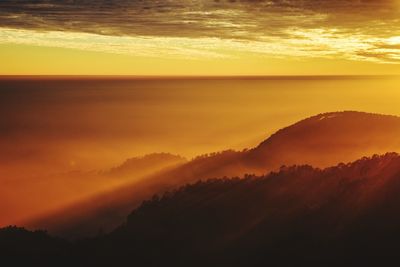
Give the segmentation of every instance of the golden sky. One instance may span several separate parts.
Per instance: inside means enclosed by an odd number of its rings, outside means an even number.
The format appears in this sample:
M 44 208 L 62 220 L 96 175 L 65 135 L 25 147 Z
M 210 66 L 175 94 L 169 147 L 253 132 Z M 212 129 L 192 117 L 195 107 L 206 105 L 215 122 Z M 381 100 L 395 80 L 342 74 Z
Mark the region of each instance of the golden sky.
M 149 0 L 133 1 L 55 0 L 24 1 L 6 0 L 0 2 L 0 56 L 6 64 L 0 64 L 0 74 L 28 74 L 159 75 L 312 75 L 335 74 L 400 74 L 400 2 L 396 0 L 272 0 L 268 1 L 258 0 L 229 1 L 221 0 Z

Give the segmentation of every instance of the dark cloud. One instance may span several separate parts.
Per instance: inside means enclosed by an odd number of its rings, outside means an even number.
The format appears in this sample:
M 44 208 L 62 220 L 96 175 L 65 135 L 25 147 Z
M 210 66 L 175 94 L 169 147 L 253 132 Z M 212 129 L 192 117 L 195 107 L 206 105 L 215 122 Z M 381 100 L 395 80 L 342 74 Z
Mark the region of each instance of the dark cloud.
M 150 1 L 95 1 L 91 0 L 75 1 L 45 1 L 1 1 L 0 6 L 0 24 L 4 27 L 10 27 L 35 29 L 81 31 L 113 35 L 170 35 L 189 36 L 201 31 L 208 36 L 207 29 L 214 34 L 218 33 L 218 28 L 211 25 L 205 27 L 204 22 L 224 19 L 218 13 L 210 12 L 213 2 L 204 3 L 200 1 L 162 1 L 158 0 Z
M 367 60 L 375 59 L 387 62 L 397 61 L 398 50 L 391 48 L 384 48 L 383 45 L 398 45 L 385 43 L 385 39 L 395 36 L 400 36 L 400 2 L 393 0 L 225 0 L 100 0 L 64 0 L 58 1 L 50 0 L 26 1 L 6 0 L 0 2 L 0 27 L 5 28 L 45 31 L 59 31 L 93 33 L 108 36 L 128 36 L 191 37 L 195 38 L 206 37 L 244 41 L 249 40 L 272 44 L 284 43 L 288 40 L 299 42 L 303 39 L 310 41 L 298 48 L 295 55 L 304 55 L 312 51 L 316 55 L 339 55 L 349 58 L 363 58 Z M 309 42 L 319 38 L 320 47 Z M 341 42 L 342 47 L 336 47 L 334 42 Z M 328 49 L 325 54 L 323 51 L 328 45 Z M 293 42 L 288 45 L 293 49 Z M 265 52 L 273 54 L 274 50 Z M 346 43 L 347 37 L 352 39 Z
M 365 25 L 366 22 L 393 20 L 397 18 L 398 12 L 393 9 L 394 1 L 388 0 L 338 0 L 334 1 L 324 0 L 271 0 L 267 1 L 259 0 L 200 0 L 196 1 L 182 0 L 137 0 L 133 1 L 123 0 L 108 1 L 104 0 L 97 1 L 91 0 L 68 0 L 56 1 L 52 0 L 24 1 L 6 0 L 0 2 L 0 26 L 5 27 L 31 29 L 54 30 L 79 31 L 110 35 L 135 35 L 223 37 L 256 37 L 263 34 L 278 35 L 288 27 L 315 27 L 328 25 L 338 27 L 355 27 L 360 29 L 376 31 L 376 25 Z

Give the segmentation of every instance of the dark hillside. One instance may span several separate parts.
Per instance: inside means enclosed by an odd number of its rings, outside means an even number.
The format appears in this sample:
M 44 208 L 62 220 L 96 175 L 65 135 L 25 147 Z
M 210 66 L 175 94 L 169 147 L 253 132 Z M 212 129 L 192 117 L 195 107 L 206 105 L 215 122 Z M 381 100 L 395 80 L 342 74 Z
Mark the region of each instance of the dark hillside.
M 109 234 L 100 234 L 95 238 L 78 241 L 70 246 L 65 242 L 49 237 L 43 232 L 32 233 L 17 228 L 3 229 L 0 233 L 1 255 L 5 262 L 14 258 L 23 259 L 31 263 L 39 263 L 43 266 L 50 266 L 55 258 L 64 262 L 71 262 L 75 266 L 260 266 L 386 266 L 397 261 L 398 242 L 400 235 L 400 155 L 393 153 L 382 155 L 324 169 L 314 168 L 306 165 L 287 167 L 265 176 L 248 175 L 244 178 L 214 179 L 193 183 L 143 202 L 141 206 L 132 212 L 125 223 Z

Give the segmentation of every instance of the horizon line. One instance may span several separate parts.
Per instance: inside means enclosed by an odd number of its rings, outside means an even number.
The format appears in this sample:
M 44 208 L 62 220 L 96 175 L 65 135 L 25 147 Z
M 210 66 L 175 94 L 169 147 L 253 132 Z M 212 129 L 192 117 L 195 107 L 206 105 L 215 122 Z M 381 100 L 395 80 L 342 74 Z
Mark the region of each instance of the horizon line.
M 197 80 L 221 80 L 225 79 L 240 80 L 240 79 L 247 80 L 295 80 L 322 79 L 326 80 L 333 79 L 363 79 L 392 78 L 399 78 L 400 76 L 395 74 L 371 75 L 367 74 L 367 75 L 315 75 L 87 75 L 61 74 L 63 75 L 53 74 L 48 75 L 46 74 L 31 75 L 17 74 L 15 75 L 0 75 L 0 80 L 30 80 L 28 79 L 37 80 L 43 79 L 56 80 L 86 80 L 96 79 L 115 80 Z

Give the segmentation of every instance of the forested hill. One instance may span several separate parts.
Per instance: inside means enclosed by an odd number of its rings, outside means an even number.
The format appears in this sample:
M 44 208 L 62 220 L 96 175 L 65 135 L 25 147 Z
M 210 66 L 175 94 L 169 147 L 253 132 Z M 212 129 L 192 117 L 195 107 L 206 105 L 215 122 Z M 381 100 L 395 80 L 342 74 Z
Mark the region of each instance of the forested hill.
M 369 265 L 381 266 L 388 262 L 397 262 L 397 245 L 400 235 L 400 155 L 390 154 L 361 159 L 355 162 L 324 169 L 317 169 L 307 165 L 301 166 L 285 167 L 266 176 L 225 179 L 213 179 L 184 186 L 179 189 L 146 201 L 129 215 L 126 222 L 111 233 L 73 243 L 56 242 L 51 238 L 37 236 L 22 246 L 23 239 L 14 237 L 15 233 L 0 236 L 1 252 L 3 261 L 9 260 L 11 250 L 14 259 L 32 265 L 29 261 L 35 260 L 45 267 L 48 263 L 44 259 L 53 259 L 54 255 L 63 263 L 71 263 L 75 266 L 287 266 L 354 266 Z M 44 248 L 36 252 L 46 257 L 25 257 L 32 251 L 25 249 L 27 243 L 34 248 Z M 31 235 L 28 231 L 22 235 Z

